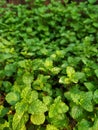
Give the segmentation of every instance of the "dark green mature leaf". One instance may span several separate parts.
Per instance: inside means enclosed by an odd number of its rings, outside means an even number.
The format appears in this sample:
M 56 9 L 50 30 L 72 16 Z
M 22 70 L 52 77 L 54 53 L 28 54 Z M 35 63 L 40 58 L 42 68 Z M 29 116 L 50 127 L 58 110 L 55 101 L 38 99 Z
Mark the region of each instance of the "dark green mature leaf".
M 96 89 L 96 91 L 94 93 L 93 100 L 96 102 L 94 103 L 98 103 L 98 89 Z
M 5 106 L 0 105 L 0 118 L 3 117 L 8 113 L 9 109 L 4 107 Z
M 86 119 L 82 119 L 78 124 L 78 130 L 89 130 L 90 128 L 90 124 Z
M 6 92 L 10 92 L 10 91 L 12 87 L 12 86 L 11 82 L 7 81 L 3 81 L 3 83 L 2 84 L 5 89 Z

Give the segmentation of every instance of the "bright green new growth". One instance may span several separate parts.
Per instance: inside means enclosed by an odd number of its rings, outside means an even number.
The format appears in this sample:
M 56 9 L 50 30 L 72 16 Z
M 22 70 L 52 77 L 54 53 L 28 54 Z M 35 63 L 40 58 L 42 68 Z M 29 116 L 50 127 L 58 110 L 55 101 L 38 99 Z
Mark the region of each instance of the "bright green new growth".
M 31 115 L 31 122 L 36 125 L 40 125 L 44 123 L 45 119 L 45 117 L 44 113 L 39 113 L 41 114 L 35 114 Z
M 51 125 L 47 125 L 46 130 L 58 130 L 55 126 Z

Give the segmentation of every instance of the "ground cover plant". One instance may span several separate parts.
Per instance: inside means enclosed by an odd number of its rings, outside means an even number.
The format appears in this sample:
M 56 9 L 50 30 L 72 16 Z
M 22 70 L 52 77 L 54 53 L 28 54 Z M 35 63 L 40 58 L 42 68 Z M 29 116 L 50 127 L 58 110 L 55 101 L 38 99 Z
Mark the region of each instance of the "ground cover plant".
M 60 1 L 56 2 L 53 0 L 47 6 L 43 4 L 44 0 L 35 0 L 33 4 L 19 5 L 17 6 L 9 4 L 6 7 L 1 4 L 0 11 L 0 130 L 98 130 L 98 5 L 94 4 L 95 1 L 82 2 L 78 4 L 74 2 L 62 4 Z

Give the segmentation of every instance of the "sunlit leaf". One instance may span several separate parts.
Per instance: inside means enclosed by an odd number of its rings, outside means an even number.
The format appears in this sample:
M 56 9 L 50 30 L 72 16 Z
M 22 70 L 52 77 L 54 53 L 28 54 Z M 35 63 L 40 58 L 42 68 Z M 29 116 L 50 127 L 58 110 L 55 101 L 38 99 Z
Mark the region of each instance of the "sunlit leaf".
M 44 113 L 41 113 L 37 114 L 32 114 L 31 117 L 31 122 L 36 125 L 40 125 L 44 123 L 45 119 L 45 117 Z
M 26 130 L 25 123 L 28 121 L 29 117 L 27 113 L 22 112 L 20 113 L 15 113 L 14 117 L 13 118 L 12 126 L 14 130 L 18 130 L 18 129 L 22 130 Z
M 57 130 L 59 129 L 54 126 L 49 124 L 46 126 L 46 130 Z
M 38 100 L 33 101 L 30 105 L 28 109 L 28 112 L 31 114 L 36 114 L 43 113 L 47 111 L 47 106 L 41 101 L 37 99 Z

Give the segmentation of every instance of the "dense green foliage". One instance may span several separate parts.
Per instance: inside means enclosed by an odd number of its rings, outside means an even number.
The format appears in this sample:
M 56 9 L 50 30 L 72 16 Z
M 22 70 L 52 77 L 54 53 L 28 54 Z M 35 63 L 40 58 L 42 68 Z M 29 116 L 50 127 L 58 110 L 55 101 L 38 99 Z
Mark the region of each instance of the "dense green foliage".
M 17 6 L 9 5 L 5 8 L 1 7 L 0 10 L 0 130 L 66 130 L 98 130 L 98 5 L 94 5 L 91 3 L 81 3 L 78 5 L 73 2 L 69 4 L 64 3 L 64 5 L 59 2 L 54 2 L 54 0 L 47 6 L 43 4 L 43 0 L 36 0 L 32 5 L 19 5 Z

